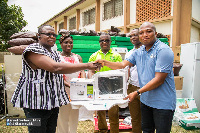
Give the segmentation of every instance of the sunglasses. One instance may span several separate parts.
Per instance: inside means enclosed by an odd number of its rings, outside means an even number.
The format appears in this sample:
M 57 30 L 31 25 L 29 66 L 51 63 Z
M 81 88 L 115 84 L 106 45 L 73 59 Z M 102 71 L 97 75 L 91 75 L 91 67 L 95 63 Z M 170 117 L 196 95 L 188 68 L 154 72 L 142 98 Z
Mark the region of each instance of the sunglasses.
M 107 42 L 105 43 L 109 43 L 111 41 L 108 39 L 104 40 L 99 40 L 100 43 Z
M 56 38 L 57 36 L 57 34 L 47 33 L 41 33 L 39 34 L 43 34 L 49 37 L 53 36 L 54 37 Z

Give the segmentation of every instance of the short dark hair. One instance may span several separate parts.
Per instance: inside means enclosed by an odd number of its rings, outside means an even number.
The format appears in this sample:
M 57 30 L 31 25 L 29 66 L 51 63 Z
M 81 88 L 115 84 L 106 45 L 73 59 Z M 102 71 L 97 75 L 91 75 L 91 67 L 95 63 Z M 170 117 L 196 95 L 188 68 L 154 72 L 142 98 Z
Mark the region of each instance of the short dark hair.
M 102 36 L 109 36 L 109 37 L 111 41 L 111 36 L 107 33 L 103 33 L 99 36 L 101 37 Z M 100 39 L 100 38 L 99 37 L 99 39 Z
M 38 30 L 38 34 L 42 33 L 43 28 L 47 26 L 54 28 L 50 25 L 43 25 L 39 27 Z

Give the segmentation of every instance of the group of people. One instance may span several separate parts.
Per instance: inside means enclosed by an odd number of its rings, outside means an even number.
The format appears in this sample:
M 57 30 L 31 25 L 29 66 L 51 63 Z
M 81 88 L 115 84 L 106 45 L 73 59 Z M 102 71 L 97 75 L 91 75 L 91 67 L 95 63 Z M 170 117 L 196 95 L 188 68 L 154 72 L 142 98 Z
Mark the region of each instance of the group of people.
M 91 55 L 88 63 L 82 63 L 82 58 L 78 55 L 71 52 L 73 48 L 73 38 L 68 34 L 62 34 L 59 40 L 63 51 L 60 54 L 53 50 L 52 49 L 56 40 L 56 36 L 54 28 L 48 25 L 41 26 L 38 30 L 38 38 L 39 42 L 29 45 L 24 51 L 22 55 L 22 72 L 18 84 L 11 100 L 14 106 L 23 108 L 26 118 L 41 118 L 41 127 L 29 126 L 28 129 L 30 133 L 40 132 L 43 133 L 75 133 L 78 125 L 78 110 L 72 110 L 70 103 L 70 79 L 79 77 L 84 79 L 86 76 L 84 69 L 88 69 L 88 79 L 99 70 L 99 64 L 101 64 L 100 72 L 115 69 L 122 69 L 129 65 L 129 79 L 127 82 L 129 83 L 127 91 L 128 95 L 125 99 L 130 99 L 129 108 L 132 120 L 132 133 L 152 133 L 156 130 L 157 133 L 169 133 L 171 130 L 172 121 L 176 103 L 176 95 L 173 70 L 173 52 L 167 45 L 159 41 L 156 37 L 157 32 L 155 26 L 149 22 L 144 22 L 139 29 L 133 29 L 129 34 L 130 40 L 135 48 L 127 53 L 123 62 L 121 55 L 115 52 L 110 48 L 111 42 L 111 37 L 107 34 L 102 34 L 100 37 L 99 42 L 101 49 Z M 119 132 L 119 108 L 117 105 L 108 110 L 108 113 L 111 133 L 115 133 Z M 108 131 L 106 119 L 106 111 L 97 111 L 98 117 L 98 124 L 99 132 L 103 133 Z

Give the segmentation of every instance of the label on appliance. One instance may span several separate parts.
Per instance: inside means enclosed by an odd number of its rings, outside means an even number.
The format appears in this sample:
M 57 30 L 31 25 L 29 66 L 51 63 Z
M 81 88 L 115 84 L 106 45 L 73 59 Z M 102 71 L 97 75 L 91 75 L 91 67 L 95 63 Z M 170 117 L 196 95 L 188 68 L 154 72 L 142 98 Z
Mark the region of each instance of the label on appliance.
M 93 84 L 87 84 L 87 97 L 92 99 L 93 97 Z

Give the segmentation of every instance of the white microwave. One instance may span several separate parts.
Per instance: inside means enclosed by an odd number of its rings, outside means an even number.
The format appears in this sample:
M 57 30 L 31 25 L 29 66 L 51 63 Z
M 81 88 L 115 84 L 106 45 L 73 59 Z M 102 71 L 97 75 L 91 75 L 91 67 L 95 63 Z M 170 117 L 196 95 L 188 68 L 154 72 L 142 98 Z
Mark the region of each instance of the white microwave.
M 94 75 L 94 82 L 95 94 L 95 98 L 96 100 L 105 99 L 123 99 L 127 94 L 127 83 L 128 73 L 126 69 L 119 69 L 117 70 L 112 70 L 103 72 L 99 72 Z

